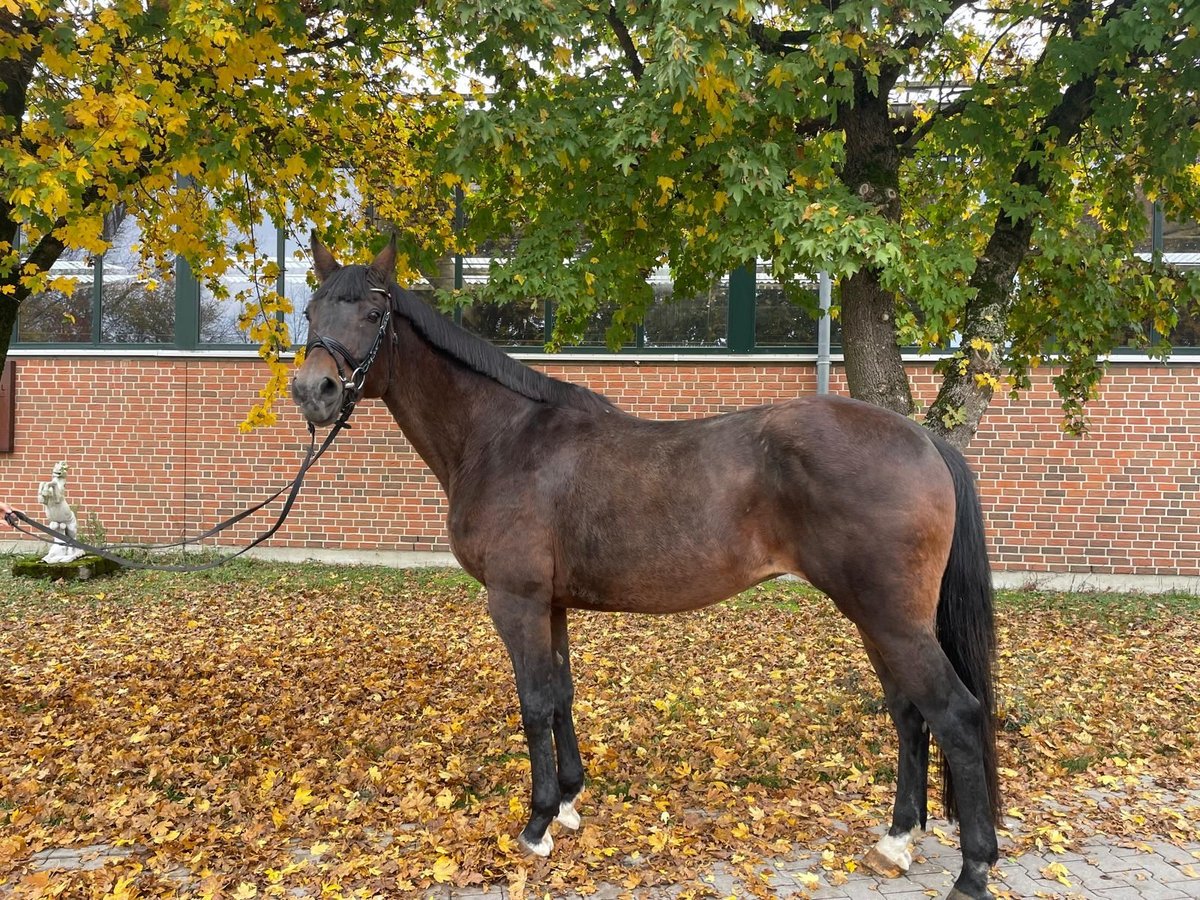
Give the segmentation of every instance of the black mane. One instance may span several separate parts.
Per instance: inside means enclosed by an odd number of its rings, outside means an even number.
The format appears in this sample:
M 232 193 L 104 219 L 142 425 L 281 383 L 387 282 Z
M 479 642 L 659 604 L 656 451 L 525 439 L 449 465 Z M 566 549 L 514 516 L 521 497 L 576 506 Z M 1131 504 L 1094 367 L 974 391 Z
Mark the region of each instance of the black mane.
M 412 292 L 404 289 L 392 282 L 389 286 L 393 310 L 411 323 L 416 331 L 430 346 L 475 372 L 491 379 L 529 399 L 551 405 L 595 411 L 611 411 L 617 408 L 608 398 L 585 387 L 555 379 L 523 364 L 485 340 L 460 327 L 430 306 Z M 356 299 L 364 296 L 377 285 L 372 283 L 368 266 L 346 266 L 337 272 L 337 296 L 346 299 Z

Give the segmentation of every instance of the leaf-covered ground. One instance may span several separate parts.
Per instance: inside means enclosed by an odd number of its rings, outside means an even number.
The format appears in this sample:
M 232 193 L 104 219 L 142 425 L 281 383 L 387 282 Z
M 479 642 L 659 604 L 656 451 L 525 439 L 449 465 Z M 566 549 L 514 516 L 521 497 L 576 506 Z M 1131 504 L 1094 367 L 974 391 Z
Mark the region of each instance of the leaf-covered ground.
M 672 617 L 578 614 L 572 617 L 577 723 L 590 782 L 580 806 L 586 826 L 576 836 L 559 831 L 550 861 L 530 860 L 515 845 L 527 804 L 528 766 L 508 660 L 488 620 L 478 585 L 463 576 L 404 573 L 378 569 L 239 564 L 202 576 L 133 575 L 66 588 L 0 578 L 0 894 L 22 897 L 284 897 L 302 886 L 314 896 L 402 896 L 439 883 L 508 885 L 514 894 L 672 883 L 704 895 L 699 876 L 718 861 L 752 875 L 758 859 L 802 850 L 820 852 L 827 879 L 853 869 L 874 825 L 886 820 L 894 788 L 896 741 L 854 629 L 819 594 L 797 585 L 771 585 L 709 610 Z M 1005 806 L 1015 823 L 1005 847 L 1065 848 L 1097 831 L 1129 839 L 1200 840 L 1195 811 L 1175 803 L 1175 790 L 1200 788 L 1200 606 L 1195 599 L 1013 594 L 1001 597 L 999 689 Z M 101 844 L 129 849 L 129 856 L 91 871 L 39 871 L 30 860 L 40 850 Z

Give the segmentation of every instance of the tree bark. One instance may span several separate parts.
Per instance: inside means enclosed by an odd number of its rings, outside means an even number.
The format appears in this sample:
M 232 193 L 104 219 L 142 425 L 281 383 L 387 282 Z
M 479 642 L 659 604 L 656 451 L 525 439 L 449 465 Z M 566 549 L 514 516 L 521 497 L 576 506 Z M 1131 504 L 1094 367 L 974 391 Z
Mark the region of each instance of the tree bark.
M 910 385 L 903 365 L 894 320 L 895 298 L 880 286 L 877 272 L 868 269 L 857 272 L 841 285 L 841 317 L 847 384 L 852 397 L 886 408 L 907 416 L 913 414 L 914 408 Z
M 6 142 L 20 141 L 27 105 L 28 92 L 36 63 L 40 55 L 40 45 L 36 40 L 16 57 L 0 60 L 0 137 Z M 13 264 L 10 271 L 0 279 L 0 287 L 11 289 L 11 293 L 0 293 L 0 369 L 4 365 L 14 332 L 20 303 L 29 292 L 21 286 L 20 270 L 15 249 L 18 227 L 13 208 L 6 200 L 0 198 L 0 244 L 4 247 L 0 254 L 11 254 Z M 30 34 L 36 37 L 42 26 L 34 17 L 23 17 L 9 21 L 7 30 L 12 34 Z
M 1013 285 L 1017 272 L 1029 249 L 1033 229 L 1030 220 L 1024 219 L 1017 222 L 998 222 L 970 282 L 976 293 L 967 301 L 963 323 L 961 349 L 947 361 L 938 394 L 927 413 L 925 424 L 960 449 L 964 449 L 974 437 L 1000 378 L 1001 351 L 1008 338 L 1007 324 Z
M 895 298 L 881 286 L 878 270 L 869 267 L 860 270 L 842 284 L 840 293 L 844 352 L 848 386 L 852 396 L 907 416 L 914 412 L 911 390 L 901 357 L 895 320 Z M 846 133 L 846 158 L 840 177 L 843 183 L 890 221 L 898 222 L 900 217 L 899 174 L 901 159 L 891 125 L 886 86 L 881 84 L 876 94 L 868 89 L 865 78 L 860 72 L 856 77 L 854 105 L 844 105 L 839 111 L 839 120 Z

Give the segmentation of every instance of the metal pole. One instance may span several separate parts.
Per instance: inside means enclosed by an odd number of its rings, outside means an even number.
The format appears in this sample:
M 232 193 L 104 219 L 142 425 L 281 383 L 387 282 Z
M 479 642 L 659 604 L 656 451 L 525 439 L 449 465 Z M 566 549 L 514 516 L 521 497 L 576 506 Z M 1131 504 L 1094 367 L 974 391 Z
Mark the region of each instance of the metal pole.
M 1152 208 L 1152 257 L 1156 264 L 1161 263 L 1164 246 L 1164 215 L 1160 201 L 1154 201 Z
M 276 261 L 278 269 L 276 284 L 276 292 L 281 297 L 285 297 L 287 292 L 286 277 L 287 260 L 286 237 L 286 229 L 281 226 L 276 226 Z M 283 316 L 282 311 L 277 314 L 281 320 Z
M 456 185 L 454 189 L 454 201 L 455 205 L 454 222 L 454 230 L 456 243 L 465 225 L 464 195 L 461 186 Z M 454 265 L 453 287 L 456 293 L 461 292 L 464 286 L 464 259 L 461 252 L 456 252 L 453 259 Z M 453 321 L 461 326 L 463 311 L 461 305 L 456 303 L 453 312 Z
M 92 322 L 91 333 L 91 340 L 93 345 L 99 345 L 103 340 L 103 286 L 104 276 L 103 272 L 104 254 L 99 254 L 93 258 L 93 279 L 91 295 Z
M 823 395 L 829 393 L 829 385 L 831 358 L 831 321 L 830 317 L 831 295 L 831 280 L 828 272 L 822 271 L 818 275 L 819 291 L 819 306 L 821 313 L 818 325 L 817 384 L 817 393 Z
M 1159 201 L 1154 201 L 1152 207 L 1151 235 L 1152 247 L 1152 260 L 1155 267 L 1161 265 L 1163 259 L 1164 241 L 1164 216 L 1162 206 Z M 1158 329 L 1151 327 L 1151 346 L 1159 345 L 1167 335 L 1160 333 Z

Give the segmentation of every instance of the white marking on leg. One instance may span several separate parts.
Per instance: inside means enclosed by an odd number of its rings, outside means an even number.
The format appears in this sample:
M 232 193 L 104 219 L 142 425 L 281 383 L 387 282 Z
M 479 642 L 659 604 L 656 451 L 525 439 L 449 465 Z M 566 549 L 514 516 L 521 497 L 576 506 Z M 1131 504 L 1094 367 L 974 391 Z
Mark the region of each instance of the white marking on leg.
M 556 819 L 557 822 L 566 828 L 571 831 L 577 831 L 581 825 L 581 819 L 580 815 L 574 806 L 575 800 L 563 800 L 560 805 L 560 809 Z
M 892 863 L 902 871 L 907 872 L 912 863 L 912 850 L 914 845 L 916 828 L 911 833 L 896 836 L 886 835 L 875 845 L 875 850 L 888 861 Z
M 526 840 L 523 835 L 519 837 L 519 842 L 522 847 L 530 853 L 542 858 L 547 858 L 550 854 L 553 848 L 553 841 L 548 828 L 541 840 L 536 843 L 531 843 Z

